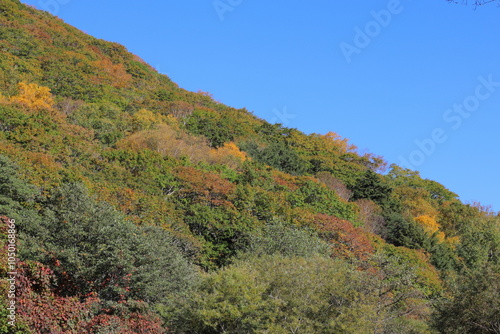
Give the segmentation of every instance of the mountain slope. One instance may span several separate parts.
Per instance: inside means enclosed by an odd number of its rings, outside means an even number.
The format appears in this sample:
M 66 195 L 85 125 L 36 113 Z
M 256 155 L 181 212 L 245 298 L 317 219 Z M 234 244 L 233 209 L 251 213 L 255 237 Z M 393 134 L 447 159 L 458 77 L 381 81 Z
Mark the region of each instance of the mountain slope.
M 8 245 L 8 219 L 15 219 L 18 230 L 17 332 L 102 333 L 106 332 L 143 333 L 287 333 L 292 326 L 302 333 L 420 333 L 468 331 L 481 332 L 495 326 L 499 290 L 492 283 L 498 275 L 499 217 L 479 205 L 463 205 L 453 193 L 435 181 L 421 179 L 418 173 L 392 165 L 389 170 L 380 156 L 358 154 L 354 146 L 334 133 L 310 135 L 259 119 L 244 109 L 235 109 L 213 100 L 207 92 L 187 92 L 119 45 L 90 37 L 47 13 L 24 6 L 16 0 L 2 0 L 0 7 L 0 213 L 4 217 L 3 244 Z M 8 262 L 4 260 L 1 303 L 8 303 Z M 458 322 L 448 309 L 458 309 L 466 314 L 475 307 L 476 319 L 464 315 Z M 0 330 L 8 334 L 14 330 L 3 314 Z M 482 288 L 485 302 L 479 303 L 472 294 Z M 492 278 L 477 284 L 477 277 Z

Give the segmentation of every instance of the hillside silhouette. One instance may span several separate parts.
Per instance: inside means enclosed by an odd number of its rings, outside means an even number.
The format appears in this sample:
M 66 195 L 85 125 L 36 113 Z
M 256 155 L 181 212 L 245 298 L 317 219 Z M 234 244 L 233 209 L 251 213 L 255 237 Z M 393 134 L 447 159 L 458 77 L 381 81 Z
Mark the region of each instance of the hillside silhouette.
M 500 333 L 499 253 L 500 247 L 500 216 L 479 204 L 463 204 L 457 195 L 435 181 L 421 178 L 418 172 L 391 165 L 375 154 L 361 154 L 349 140 L 334 133 L 310 134 L 260 119 L 245 109 L 233 108 L 213 99 L 209 93 L 186 91 L 119 44 L 91 37 L 50 14 L 21 4 L 18 0 L 0 0 L 0 202 L 2 258 L 0 333 L 425 333 Z M 14 270 L 16 283 L 13 298 L 10 278 Z M 17 242 L 14 253 L 11 248 L 13 237 Z M 15 301 L 15 313 L 7 309 Z M 18 261 L 9 261 L 12 252 Z

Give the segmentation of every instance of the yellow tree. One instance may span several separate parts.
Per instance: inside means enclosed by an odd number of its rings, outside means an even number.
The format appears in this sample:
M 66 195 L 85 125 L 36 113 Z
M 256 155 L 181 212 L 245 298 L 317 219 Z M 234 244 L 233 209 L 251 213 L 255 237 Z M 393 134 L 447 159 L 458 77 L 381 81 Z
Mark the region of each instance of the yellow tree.
M 132 124 L 134 131 L 141 130 L 146 130 L 153 129 L 161 124 L 165 124 L 165 117 L 162 115 L 154 113 L 146 109 L 141 109 L 132 116 Z
M 37 85 L 38 84 L 32 83 L 21 82 L 18 84 L 19 94 L 10 98 L 10 102 L 14 103 L 18 103 L 26 106 L 29 108 L 38 110 L 45 109 L 51 109 L 54 104 L 54 101 L 49 88 Z
M 435 216 L 427 215 L 421 215 L 415 218 L 415 219 L 423 228 L 426 233 L 430 235 L 436 235 L 437 238 L 439 242 L 443 242 L 445 239 L 445 235 L 440 229 L 441 226 L 439 224 L 436 220 Z

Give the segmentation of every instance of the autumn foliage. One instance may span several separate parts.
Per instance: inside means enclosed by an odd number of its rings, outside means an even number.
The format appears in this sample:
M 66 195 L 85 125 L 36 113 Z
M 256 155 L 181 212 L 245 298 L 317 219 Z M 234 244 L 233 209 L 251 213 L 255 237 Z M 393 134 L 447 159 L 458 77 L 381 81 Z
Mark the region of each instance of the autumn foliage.
M 359 153 L 356 147 L 337 133 L 309 134 L 257 118 L 247 110 L 228 107 L 205 92 L 188 92 L 118 44 L 93 38 L 49 15 L 14 0 L 5 0 L 0 5 L 0 215 L 16 218 L 18 229 L 17 282 L 18 322 L 15 328 L 7 325 L 5 307 L 0 314 L 0 333 L 364 333 L 486 333 L 496 326 L 498 291 L 495 281 L 479 278 L 497 278 L 500 259 L 500 216 L 482 205 L 461 203 L 457 195 L 435 181 L 423 179 L 418 172 L 387 164 L 379 155 Z M 7 305 L 5 217 L 0 228 L 1 264 L 0 304 Z
M 30 108 L 37 110 L 44 109 L 51 109 L 54 103 L 52 95 L 50 93 L 50 89 L 47 87 L 40 86 L 34 83 L 19 82 L 18 87 L 19 91 L 18 95 L 13 96 L 9 99 L 11 103 L 18 103 Z
M 158 317 L 150 313 L 143 313 L 147 306 L 139 304 L 131 307 L 130 305 L 136 303 L 132 301 L 124 301 L 108 307 L 94 295 L 69 297 L 61 297 L 54 292 L 56 278 L 50 269 L 38 263 L 18 263 L 18 293 L 17 298 L 19 302 L 18 315 L 35 333 L 71 333 L 75 334 L 86 333 L 100 333 L 105 330 L 117 333 L 135 333 L 139 334 L 148 333 L 165 333 L 161 321 Z M 64 287 L 58 286 L 59 292 Z M 137 310 L 132 312 L 129 308 Z
M 360 228 L 354 227 L 351 222 L 334 217 L 322 214 L 319 214 L 314 217 L 314 223 L 319 230 L 322 236 L 332 244 L 333 252 L 334 256 L 349 258 L 367 259 L 370 255 L 374 253 L 374 248 L 368 235 Z

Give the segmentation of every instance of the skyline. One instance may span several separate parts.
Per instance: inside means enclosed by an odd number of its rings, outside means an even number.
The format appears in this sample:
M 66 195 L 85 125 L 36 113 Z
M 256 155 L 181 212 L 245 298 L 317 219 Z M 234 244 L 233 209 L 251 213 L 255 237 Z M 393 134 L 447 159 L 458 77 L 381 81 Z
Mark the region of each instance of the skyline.
M 51 12 L 70 24 L 96 37 L 122 44 L 185 89 L 208 91 L 218 101 L 236 108 L 246 108 L 259 117 L 310 133 L 337 132 L 359 148 L 384 157 L 388 162 L 418 170 L 424 178 L 433 179 L 459 195 L 463 202 L 480 201 L 482 205 L 492 205 L 495 211 L 500 211 L 500 200 L 496 194 L 500 181 L 496 173 L 500 166 L 498 120 L 498 106 L 500 102 L 500 74 L 498 68 L 499 50 L 494 47 L 499 10 L 494 4 L 477 8 L 440 1 L 377 1 L 371 4 L 330 3 L 324 0 L 311 4 L 293 2 L 268 4 L 261 1 L 226 0 L 206 1 L 195 7 L 188 3 L 147 1 L 136 3 L 66 0 L 34 0 L 22 2 Z

